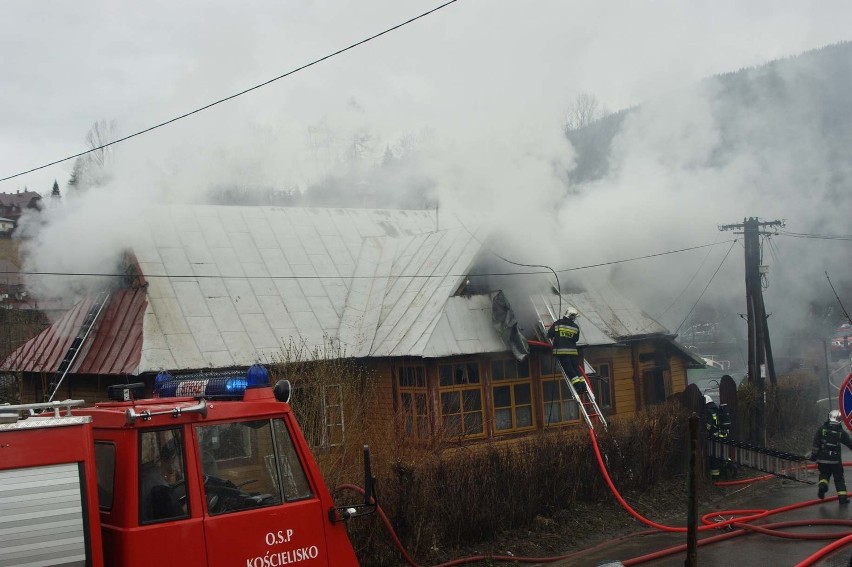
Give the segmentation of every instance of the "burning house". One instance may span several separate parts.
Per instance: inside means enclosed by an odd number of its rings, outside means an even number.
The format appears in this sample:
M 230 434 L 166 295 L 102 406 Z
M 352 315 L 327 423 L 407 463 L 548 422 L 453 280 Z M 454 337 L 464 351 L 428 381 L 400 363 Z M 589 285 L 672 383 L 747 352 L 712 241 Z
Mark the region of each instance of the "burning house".
M 482 277 L 490 224 L 481 217 L 463 225 L 456 219 L 438 220 L 432 211 L 187 206 L 164 209 L 129 245 L 122 273 L 110 290 L 88 296 L 48 328 L 12 353 L 0 366 L 0 372 L 22 374 L 25 400 L 41 400 L 46 397 L 100 399 L 110 383 L 145 382 L 150 388 L 158 372 L 192 373 L 278 362 L 291 346 L 321 351 L 330 342 L 340 347 L 334 351 L 367 367 L 377 382 L 370 415 L 381 423 L 398 424 L 401 433 L 415 440 L 479 440 L 526 434 L 551 427 L 579 424 L 578 409 L 563 386 L 542 331 L 543 313 L 557 314 L 568 304 L 579 310 L 585 364 L 604 415 L 625 417 L 686 389 L 686 369 L 702 362 L 677 343 L 674 336 L 605 283 L 558 293 L 546 284 L 537 293 L 516 293 L 469 283 Z

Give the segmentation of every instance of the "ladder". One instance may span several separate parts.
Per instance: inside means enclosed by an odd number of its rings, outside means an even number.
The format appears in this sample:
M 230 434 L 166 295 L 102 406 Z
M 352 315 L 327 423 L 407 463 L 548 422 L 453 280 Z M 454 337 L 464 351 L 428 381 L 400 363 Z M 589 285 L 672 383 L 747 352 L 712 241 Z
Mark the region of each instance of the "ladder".
M 731 440 L 715 437 L 707 437 L 707 452 L 709 456 L 731 461 L 742 466 L 771 474 L 778 477 L 790 479 L 798 482 L 815 485 L 814 481 L 808 479 L 809 462 L 803 456 L 776 450 L 740 441 Z
M 59 365 L 50 386 L 51 392 L 46 401 L 51 402 L 58 391 L 61 384 L 74 361 L 80 349 L 91 331 L 109 297 L 109 292 L 103 291 L 96 296 L 92 305 L 89 309 L 79 329 L 77 334 Z
M 586 382 L 586 392 L 582 395 L 586 400 L 582 399 L 574 387 L 564 369 L 557 363 L 561 375 L 578 407 L 579 411 L 588 427 L 594 429 L 593 418 L 607 429 L 607 423 L 596 401 L 590 382 L 581 364 L 581 372 Z M 550 304 L 545 297 L 539 294 L 538 296 L 530 296 L 531 301 L 537 318 L 536 331 L 544 342 L 550 342 L 547 336 L 547 331 L 557 318 Z

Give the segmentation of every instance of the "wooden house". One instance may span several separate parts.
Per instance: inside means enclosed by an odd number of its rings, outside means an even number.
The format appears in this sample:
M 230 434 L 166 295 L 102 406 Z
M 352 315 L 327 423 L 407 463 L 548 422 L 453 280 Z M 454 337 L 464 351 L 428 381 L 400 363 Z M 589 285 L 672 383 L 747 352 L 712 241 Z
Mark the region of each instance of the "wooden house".
M 505 289 L 468 292 L 468 278 L 481 274 L 483 246 L 491 228 L 485 219 L 443 220 L 439 226 L 432 211 L 188 206 L 163 209 L 140 225 L 135 241 L 129 243 L 122 285 L 106 294 L 88 296 L 49 328 L 18 349 L 0 365 L 0 372 L 23 372 L 26 400 L 40 399 L 61 379 L 58 397 L 101 399 L 108 384 L 141 381 L 150 384 L 157 372 L 185 373 L 277 362 L 291 346 L 320 351 L 333 342 L 337 353 L 365 366 L 376 381 L 369 416 L 412 441 L 477 441 L 521 436 L 554 427 L 580 424 L 577 408 L 554 370 L 554 361 L 528 308 L 513 309 Z M 701 362 L 678 344 L 673 335 L 605 283 L 570 292 L 541 291 L 513 302 L 540 301 L 556 312 L 570 303 L 580 311 L 581 343 L 600 405 L 608 416 L 627 416 L 685 390 L 687 367 Z M 340 437 L 343 413 L 322 421 L 340 431 L 321 436 L 326 440 Z

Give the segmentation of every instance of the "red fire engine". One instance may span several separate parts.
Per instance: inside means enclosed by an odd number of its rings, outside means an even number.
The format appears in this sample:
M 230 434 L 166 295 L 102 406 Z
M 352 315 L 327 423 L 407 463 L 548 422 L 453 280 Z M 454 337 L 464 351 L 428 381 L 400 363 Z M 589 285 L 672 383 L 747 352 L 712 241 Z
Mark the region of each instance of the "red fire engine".
M 81 400 L 0 407 L 0 565 L 136 566 L 165 565 L 273 567 L 288 565 L 350 566 L 358 564 L 343 521 L 375 510 L 375 500 L 369 496 L 363 504 L 338 508 L 334 503 L 288 403 L 291 385 L 283 380 L 271 388 L 265 368 L 256 365 L 247 372 L 206 373 L 175 378 L 163 372 L 155 379 L 154 398 L 143 400 L 144 384 L 129 384 L 109 387 L 109 401 L 86 408 Z M 365 446 L 365 484 L 373 494 L 368 451 Z

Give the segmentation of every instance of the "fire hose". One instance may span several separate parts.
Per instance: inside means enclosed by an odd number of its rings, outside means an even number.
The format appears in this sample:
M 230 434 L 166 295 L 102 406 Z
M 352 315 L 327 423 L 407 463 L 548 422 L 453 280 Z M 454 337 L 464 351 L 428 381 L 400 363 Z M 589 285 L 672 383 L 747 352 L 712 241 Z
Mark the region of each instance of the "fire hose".
M 758 526 L 750 525 L 752 521 L 838 499 L 833 497 L 822 500 L 805 501 L 769 510 L 746 509 L 742 510 L 726 510 L 707 513 L 701 517 L 701 526 L 696 527 L 699 532 L 728 528 L 732 531 L 698 540 L 697 545 L 702 546 L 754 533 L 789 539 L 814 540 L 835 540 L 798 563 L 794 567 L 809 567 L 822 558 L 852 542 L 852 535 L 848 530 L 852 525 L 852 520 L 828 519 L 777 522 Z M 563 555 L 546 557 L 529 557 L 509 555 L 480 555 L 461 558 L 433 566 L 438 567 L 449 567 L 483 561 L 527 563 L 545 563 L 565 560 L 585 554 L 618 541 L 633 537 L 648 535 L 661 531 L 673 533 L 682 533 L 688 531 L 686 527 L 664 525 L 645 518 L 627 503 L 616 488 L 608 472 L 594 433 L 590 428 L 590 436 L 598 464 L 606 483 L 620 505 L 635 519 L 654 529 L 634 533 L 604 542 L 596 546 Z M 383 509 L 377 505 L 376 510 L 392 541 L 407 565 L 414 567 L 421 567 L 407 552 Z M 637 565 L 685 551 L 686 543 L 622 561 L 623 566 Z M 782 529 L 816 525 L 833 525 L 847 527 L 846 531 L 826 533 L 789 533 Z M 714 483 L 718 486 L 729 486 L 750 483 L 770 479 L 774 475 L 766 475 L 756 478 Z M 335 490 L 351 490 L 364 495 L 364 489 L 354 484 L 341 484 Z M 728 520 L 715 521 L 715 517 L 731 516 Z M 852 463 L 844 462 L 843 466 L 850 466 Z M 811 469 L 817 465 L 808 465 Z

